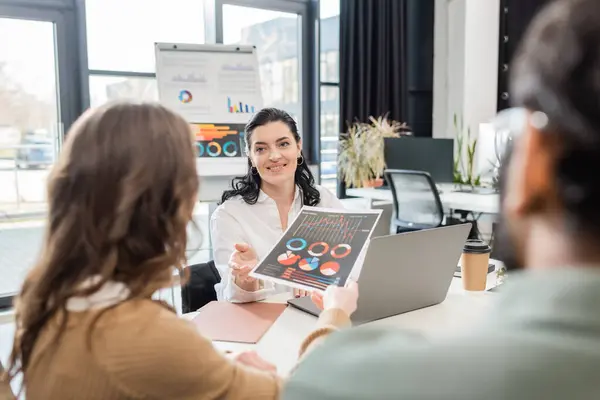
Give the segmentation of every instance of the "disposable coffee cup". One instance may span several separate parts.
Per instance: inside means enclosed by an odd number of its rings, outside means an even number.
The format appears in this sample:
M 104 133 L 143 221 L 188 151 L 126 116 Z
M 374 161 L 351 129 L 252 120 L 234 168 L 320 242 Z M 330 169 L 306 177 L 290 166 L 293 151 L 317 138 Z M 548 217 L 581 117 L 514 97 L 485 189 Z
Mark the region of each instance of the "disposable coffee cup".
M 461 277 L 463 284 L 463 288 L 468 291 L 484 291 L 486 287 L 489 261 L 490 257 L 491 247 L 486 243 L 480 240 L 467 240 L 464 246 L 461 258 Z

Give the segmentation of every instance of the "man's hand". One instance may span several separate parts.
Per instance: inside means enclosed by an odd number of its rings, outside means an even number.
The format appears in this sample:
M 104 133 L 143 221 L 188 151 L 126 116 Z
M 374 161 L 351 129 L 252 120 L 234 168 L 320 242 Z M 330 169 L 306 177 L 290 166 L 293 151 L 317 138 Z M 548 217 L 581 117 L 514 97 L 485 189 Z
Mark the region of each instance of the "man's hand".
M 293 289 L 293 294 L 296 298 L 308 296 L 309 295 L 309 291 L 300 289 Z
M 315 305 L 322 310 L 336 309 L 340 309 L 346 313 L 349 317 L 357 310 L 358 292 L 358 284 L 351 280 L 349 280 L 346 287 L 328 286 L 324 294 L 314 292 L 311 294 L 311 298 Z

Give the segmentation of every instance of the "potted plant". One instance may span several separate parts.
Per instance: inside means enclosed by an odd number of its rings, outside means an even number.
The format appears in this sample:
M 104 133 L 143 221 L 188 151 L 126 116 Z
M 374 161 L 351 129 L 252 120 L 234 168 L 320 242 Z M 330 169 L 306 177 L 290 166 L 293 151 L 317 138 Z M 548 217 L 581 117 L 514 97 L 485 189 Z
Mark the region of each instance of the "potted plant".
M 406 123 L 401 123 L 382 117 L 377 118 L 369 117 L 369 123 L 357 122 L 350 126 L 347 133 L 341 134 L 338 158 L 338 167 L 342 178 L 346 185 L 357 188 L 362 187 L 377 187 L 383 184 L 382 174 L 386 166 L 384 156 L 384 138 L 397 138 L 403 135 L 410 135 L 410 130 Z
M 479 174 L 475 175 L 474 171 L 475 165 L 475 155 L 477 143 L 477 138 L 471 140 L 471 131 L 470 127 L 467 128 L 466 143 L 464 136 L 464 128 L 462 116 L 458 122 L 458 116 L 454 114 L 453 122 L 455 131 L 456 143 L 456 149 L 454 162 L 453 179 L 455 184 L 462 190 L 468 189 L 472 191 L 476 187 L 481 185 L 481 177 Z M 463 150 L 466 150 L 466 160 L 467 162 L 466 169 L 464 164 L 465 160 L 463 156 Z

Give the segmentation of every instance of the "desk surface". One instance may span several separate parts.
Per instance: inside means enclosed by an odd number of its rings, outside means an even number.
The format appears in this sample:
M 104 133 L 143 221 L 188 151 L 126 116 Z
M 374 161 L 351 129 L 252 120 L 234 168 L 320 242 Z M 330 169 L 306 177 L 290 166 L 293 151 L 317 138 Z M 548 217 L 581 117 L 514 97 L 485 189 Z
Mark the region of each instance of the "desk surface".
M 363 326 L 376 326 L 408 329 L 419 332 L 429 337 L 443 335 L 464 329 L 478 320 L 495 298 L 495 294 L 487 292 L 467 292 L 462 289 L 462 281 L 458 278 L 453 278 L 447 297 L 443 302 L 437 305 L 372 322 L 355 328 L 359 329 Z M 250 350 L 255 350 L 264 358 L 276 365 L 280 374 L 287 374 L 294 366 L 297 360 L 299 347 L 302 341 L 315 327 L 316 317 L 289 306 L 256 345 L 214 341 L 215 347 L 223 351 L 229 351 L 234 353 Z M 285 302 L 289 299 L 289 295 L 283 294 L 268 299 L 272 302 Z M 488 275 L 488 289 L 496 285 L 496 277 L 495 272 Z M 198 313 L 184 314 L 184 318 L 193 319 Z
M 428 337 L 447 334 L 468 328 L 472 324 L 476 323 L 486 311 L 496 297 L 495 293 L 483 292 L 467 292 L 462 289 L 462 281 L 458 278 L 453 278 L 445 301 L 437 305 L 376 321 L 361 326 L 375 326 L 408 329 L 421 333 Z M 302 341 L 315 327 L 316 317 L 289 306 L 256 345 L 222 342 L 214 342 L 215 347 L 223 351 L 230 351 L 235 353 L 248 350 L 255 350 L 263 357 L 276 365 L 280 374 L 287 374 L 294 366 L 297 360 L 299 347 Z M 0 321 L 0 362 L 6 363 L 10 352 L 15 325 L 11 317 L 4 321 Z M 286 302 L 290 296 L 286 294 L 282 294 L 267 300 L 273 302 Z M 488 289 L 496 285 L 496 273 L 492 273 L 488 275 Z M 191 320 L 198 313 L 189 313 L 182 317 Z M 493 259 L 498 269 L 501 264 Z
M 440 198 L 445 208 L 467 210 L 480 213 L 493 214 L 497 214 L 499 210 L 499 194 L 483 194 L 463 192 L 456 192 L 453 184 L 441 184 L 437 186 L 441 188 Z M 345 192 L 350 196 L 366 198 L 372 200 L 393 201 L 392 191 L 388 189 L 363 188 L 357 189 L 349 189 Z

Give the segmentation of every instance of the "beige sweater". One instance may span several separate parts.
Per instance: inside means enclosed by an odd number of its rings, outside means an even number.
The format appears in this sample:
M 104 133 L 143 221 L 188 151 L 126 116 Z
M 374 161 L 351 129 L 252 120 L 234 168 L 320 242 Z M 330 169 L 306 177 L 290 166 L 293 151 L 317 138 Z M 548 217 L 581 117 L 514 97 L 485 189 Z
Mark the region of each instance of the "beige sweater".
M 99 311 L 70 312 L 68 325 L 57 347 L 47 345 L 58 328 L 57 319 L 50 322 L 36 344 L 29 369 L 26 373 L 26 392 L 28 400 L 47 399 L 101 399 L 105 400 L 120 399 L 278 399 L 282 382 L 280 377 L 235 363 L 213 347 L 211 342 L 199 334 L 192 323 L 181 318 L 150 300 L 130 300 L 106 312 L 94 329 L 91 336 L 91 352 L 86 345 L 87 332 L 94 317 Z M 317 329 L 302 343 L 301 354 L 331 330 L 349 324 L 349 318 L 340 310 L 332 310 L 323 313 L 319 319 Z

